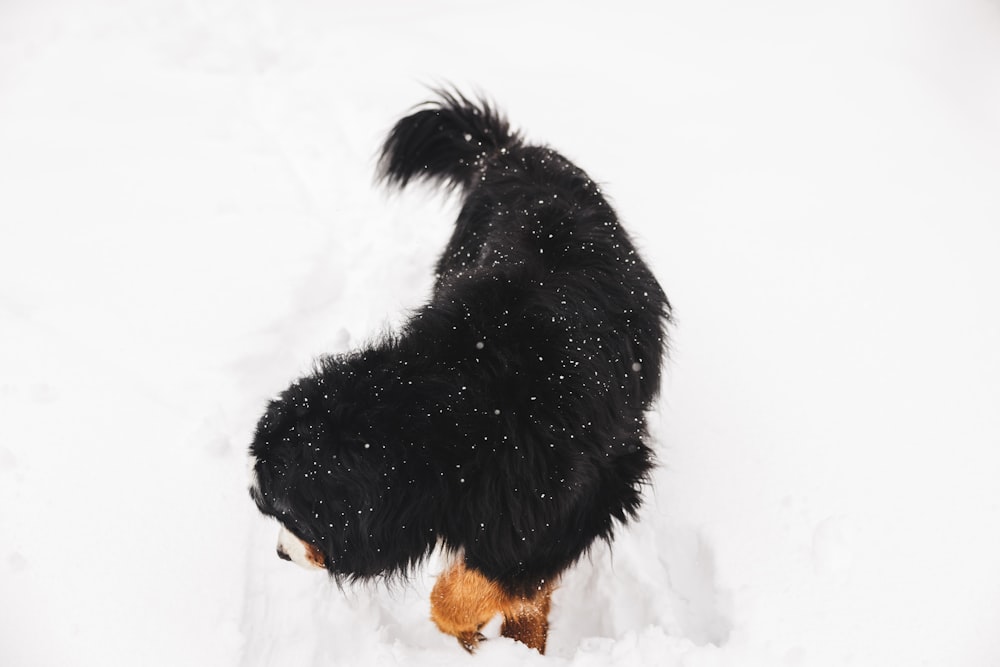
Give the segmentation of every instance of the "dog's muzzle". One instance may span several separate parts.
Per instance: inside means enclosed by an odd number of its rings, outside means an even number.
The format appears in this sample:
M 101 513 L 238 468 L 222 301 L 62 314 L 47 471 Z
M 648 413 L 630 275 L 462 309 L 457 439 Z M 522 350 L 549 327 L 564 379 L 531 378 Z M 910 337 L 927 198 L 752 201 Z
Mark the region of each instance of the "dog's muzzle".
M 284 560 L 289 560 L 308 569 L 325 568 L 325 561 L 323 555 L 316 547 L 301 540 L 288 530 L 285 526 L 281 526 L 277 548 L 277 555 Z

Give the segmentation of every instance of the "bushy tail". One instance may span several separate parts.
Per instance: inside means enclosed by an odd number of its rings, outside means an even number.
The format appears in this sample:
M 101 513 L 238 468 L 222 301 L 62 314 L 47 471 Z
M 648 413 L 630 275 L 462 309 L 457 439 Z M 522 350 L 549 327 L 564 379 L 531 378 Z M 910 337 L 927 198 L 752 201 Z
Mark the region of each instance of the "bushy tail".
M 437 100 L 427 102 L 412 114 L 398 121 L 383 145 L 379 166 L 380 176 L 391 185 L 405 186 L 413 177 L 444 181 L 463 188 L 470 185 L 482 167 L 485 159 L 502 148 L 512 146 L 520 142 L 520 138 L 512 132 L 506 119 L 485 100 L 472 101 L 459 93 L 436 89 Z

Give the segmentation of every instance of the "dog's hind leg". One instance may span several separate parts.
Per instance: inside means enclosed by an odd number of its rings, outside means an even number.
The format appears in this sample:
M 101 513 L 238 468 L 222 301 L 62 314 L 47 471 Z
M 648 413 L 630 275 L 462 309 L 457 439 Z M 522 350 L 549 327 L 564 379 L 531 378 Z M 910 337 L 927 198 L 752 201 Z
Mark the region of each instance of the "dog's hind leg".
M 472 653 L 484 637 L 479 630 L 497 614 L 502 614 L 504 620 L 501 635 L 521 642 L 544 653 L 548 627 L 548 616 L 552 586 L 543 584 L 536 595 L 529 597 L 509 594 L 498 584 L 475 570 L 467 568 L 461 559 L 439 577 L 431 594 L 431 618 L 442 632 L 455 636 L 465 649 Z

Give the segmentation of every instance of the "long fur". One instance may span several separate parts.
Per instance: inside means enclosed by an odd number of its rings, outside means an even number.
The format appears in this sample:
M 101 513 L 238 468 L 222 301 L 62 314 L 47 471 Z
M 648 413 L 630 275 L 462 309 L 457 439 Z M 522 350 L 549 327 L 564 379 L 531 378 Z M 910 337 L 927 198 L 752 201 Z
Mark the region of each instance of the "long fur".
M 645 440 L 645 411 L 657 394 L 670 309 L 666 297 L 598 187 L 583 171 L 549 148 L 525 143 L 490 104 L 439 90 L 439 97 L 398 122 L 386 140 L 380 165 L 384 180 L 401 187 L 417 177 L 459 187 L 464 201 L 453 234 L 438 262 L 434 294 L 395 335 L 347 355 L 321 359 L 314 373 L 297 381 L 266 409 L 251 447 L 258 483 L 251 492 L 259 508 L 324 553 L 327 570 L 340 580 L 405 574 L 439 543 L 464 555 L 465 563 L 514 594 L 532 591 L 570 566 L 599 538 L 610 540 L 615 524 L 634 517 L 653 458 Z

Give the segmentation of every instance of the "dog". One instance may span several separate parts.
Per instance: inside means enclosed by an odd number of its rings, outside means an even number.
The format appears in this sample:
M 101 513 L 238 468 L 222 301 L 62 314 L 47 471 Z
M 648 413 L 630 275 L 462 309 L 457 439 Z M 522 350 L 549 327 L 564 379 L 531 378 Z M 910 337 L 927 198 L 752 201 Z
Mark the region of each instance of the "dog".
M 433 293 L 397 332 L 346 355 L 319 358 L 312 373 L 295 382 L 265 409 L 250 447 L 252 471 L 251 496 L 260 511 L 281 523 L 278 556 L 325 570 L 339 582 L 405 576 L 440 545 L 454 562 L 437 580 L 431 596 L 431 620 L 471 653 L 479 644 L 483 625 L 500 613 L 503 634 L 545 653 L 551 595 L 561 575 L 599 539 L 611 541 L 616 525 L 634 519 L 655 458 L 646 442 L 645 413 L 658 393 L 671 309 L 667 298 L 596 183 L 586 173 L 551 148 L 526 142 L 489 101 L 439 89 L 434 100 L 417 107 L 393 127 L 382 149 L 378 172 L 387 185 L 401 187 L 419 179 L 457 189 L 463 202 L 451 238 L 437 263 Z

